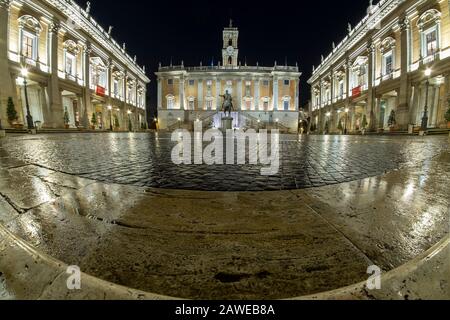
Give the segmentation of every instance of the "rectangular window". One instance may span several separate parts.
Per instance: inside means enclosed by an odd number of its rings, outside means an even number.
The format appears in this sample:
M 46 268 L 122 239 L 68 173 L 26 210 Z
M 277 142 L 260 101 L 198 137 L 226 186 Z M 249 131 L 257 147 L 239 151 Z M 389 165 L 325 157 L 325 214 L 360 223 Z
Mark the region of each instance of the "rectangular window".
M 189 86 L 194 86 L 195 84 L 195 80 L 189 80 Z
M 437 37 L 437 31 L 435 30 L 432 31 L 426 34 L 426 52 L 427 56 L 431 56 L 435 54 L 438 48 Z
M 119 95 L 119 82 L 118 80 L 114 80 L 113 91 L 114 91 L 114 95 L 117 96 Z
M 263 104 L 264 111 L 268 111 L 269 107 L 269 101 L 264 101 Z
M 167 101 L 167 109 L 169 110 L 173 110 L 174 108 L 174 100 L 173 98 L 169 98 Z
M 269 81 L 268 80 L 264 80 L 263 82 L 263 86 L 269 86 Z
M 27 58 L 35 60 L 36 59 L 35 48 L 35 43 L 36 37 L 26 32 L 23 32 L 22 41 L 22 55 Z
M 290 80 L 284 80 L 284 84 L 285 86 L 289 86 L 290 84 Z
M 392 51 L 384 56 L 384 60 L 385 70 L 384 69 L 385 75 L 390 75 L 393 71 L 393 58 Z
M 168 85 L 173 85 L 173 79 L 168 79 L 168 83 L 167 81 Z
M 290 102 L 287 100 L 285 100 L 284 103 L 284 111 L 289 111 L 290 107 Z
M 342 96 L 344 95 L 344 82 L 342 79 L 339 83 L 339 96 L 343 97 Z
M 66 53 L 66 74 L 73 76 L 77 75 L 76 74 L 76 61 L 75 56 L 69 53 Z
M 206 110 L 212 110 L 213 101 L 211 100 L 206 100 L 206 103 L 205 104 Z

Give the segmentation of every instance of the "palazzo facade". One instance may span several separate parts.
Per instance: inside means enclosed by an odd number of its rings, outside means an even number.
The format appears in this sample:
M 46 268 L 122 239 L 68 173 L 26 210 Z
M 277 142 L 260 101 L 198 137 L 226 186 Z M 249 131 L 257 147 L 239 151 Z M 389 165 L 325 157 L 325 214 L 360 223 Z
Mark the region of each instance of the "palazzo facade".
M 222 62 L 217 65 L 189 67 L 183 65 L 175 66 L 161 66 L 156 74 L 158 81 L 158 124 L 160 129 L 169 130 L 180 128 L 192 129 L 195 121 L 202 121 L 206 127 L 221 128 L 221 119 L 224 115 L 222 111 L 222 96 L 226 91 L 233 96 L 234 110 L 233 115 L 235 128 L 245 129 L 249 128 L 260 129 L 267 129 L 276 128 L 286 132 L 297 132 L 299 119 L 299 80 L 301 75 L 297 66 L 280 66 L 275 63 L 274 67 L 249 66 L 239 64 L 239 49 L 238 44 L 239 30 L 230 23 L 229 27 L 224 29 L 223 34 Z
M 27 115 L 24 82 L 24 68 L 26 71 L 27 93 L 30 111 L 35 124 L 43 128 L 61 128 L 67 125 L 71 128 L 86 128 L 94 126 L 98 129 L 109 129 L 112 124 L 115 129 L 128 130 L 131 124 L 133 130 L 139 130 L 146 121 L 146 86 L 150 81 L 145 72 L 145 68 L 139 66 L 134 58 L 127 54 L 125 44 L 120 45 L 111 37 L 112 27 L 106 32 L 91 16 L 89 2 L 86 9 L 81 8 L 71 0 L 0 0 L 0 118 L 4 127 L 9 127 L 13 124 L 7 122 L 7 99 L 12 98 L 18 114 L 17 124 L 27 125 Z
M 423 0 L 381 0 L 377 5 L 369 7 L 368 14 L 354 29 L 349 25 L 348 34 L 340 44 L 332 46 L 332 51 L 327 57 L 323 57 L 320 66 L 314 69 L 312 77 L 308 81 L 311 86 L 311 100 L 312 124 L 318 132 L 342 132 L 344 128 L 349 132 L 358 132 L 363 129 L 378 131 L 388 130 L 399 131 L 413 130 L 421 127 L 427 105 L 427 129 L 446 128 L 447 122 L 444 116 L 449 107 L 450 91 L 450 12 L 449 1 Z

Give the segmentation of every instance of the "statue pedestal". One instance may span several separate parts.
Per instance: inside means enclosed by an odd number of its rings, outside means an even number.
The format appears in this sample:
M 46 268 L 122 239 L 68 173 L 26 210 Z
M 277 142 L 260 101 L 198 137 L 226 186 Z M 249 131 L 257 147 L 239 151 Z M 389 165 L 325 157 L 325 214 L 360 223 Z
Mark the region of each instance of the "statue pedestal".
M 230 117 L 225 117 L 223 118 L 222 119 L 222 127 L 221 127 L 223 131 L 230 130 L 234 129 L 233 128 L 233 121 L 234 119 Z

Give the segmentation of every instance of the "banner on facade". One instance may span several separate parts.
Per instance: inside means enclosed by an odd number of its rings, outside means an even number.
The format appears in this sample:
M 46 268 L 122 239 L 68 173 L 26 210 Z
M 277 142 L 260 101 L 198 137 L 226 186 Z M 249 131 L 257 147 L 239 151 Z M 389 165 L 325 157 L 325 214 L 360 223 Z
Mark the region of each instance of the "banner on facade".
M 106 92 L 105 88 L 101 87 L 102 86 L 97 86 L 96 89 L 96 94 L 99 96 L 103 97 L 105 96 L 105 92 Z
M 361 86 L 359 86 L 352 89 L 352 97 L 359 97 L 361 94 L 362 90 Z

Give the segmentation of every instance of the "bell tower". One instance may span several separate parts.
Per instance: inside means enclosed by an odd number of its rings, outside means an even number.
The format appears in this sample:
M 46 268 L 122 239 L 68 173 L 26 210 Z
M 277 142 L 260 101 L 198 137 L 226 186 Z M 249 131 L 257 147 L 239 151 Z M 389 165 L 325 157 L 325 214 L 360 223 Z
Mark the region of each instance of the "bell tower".
M 233 27 L 233 21 L 230 19 L 229 27 L 224 29 L 223 34 L 223 47 L 222 51 L 223 61 L 223 66 L 229 68 L 238 67 L 238 41 L 239 33 L 238 28 Z

